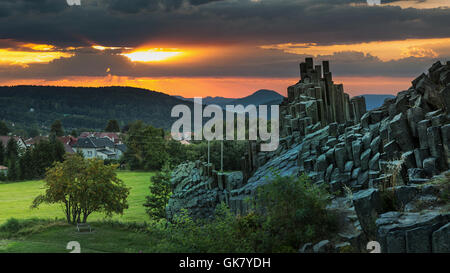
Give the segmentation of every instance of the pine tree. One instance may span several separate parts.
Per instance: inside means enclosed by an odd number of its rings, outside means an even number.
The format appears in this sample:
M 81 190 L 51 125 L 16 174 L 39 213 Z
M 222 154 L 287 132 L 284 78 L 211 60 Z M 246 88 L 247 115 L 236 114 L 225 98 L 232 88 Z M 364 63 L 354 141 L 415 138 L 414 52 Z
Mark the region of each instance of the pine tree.
M 64 160 L 65 150 L 64 146 L 62 142 L 56 139 L 52 139 L 50 143 L 52 145 L 53 149 L 53 161 L 61 162 Z
M 5 122 L 1 121 L 0 122 L 0 135 L 9 135 L 7 134 L 11 131 L 10 130 L 7 126 Z
M 0 142 L 0 165 L 4 165 L 5 163 L 5 149 L 2 142 Z
M 107 125 L 104 131 L 107 132 L 120 132 L 120 128 L 119 124 L 117 120 L 109 120 Z
M 17 163 L 16 164 L 17 158 L 15 157 L 13 157 L 9 159 L 8 173 L 7 176 L 9 181 L 16 181 L 19 177 L 19 172 L 18 168 Z
M 9 160 L 13 159 L 12 158 L 16 159 L 17 158 L 19 153 L 18 148 L 18 147 L 17 143 L 13 137 L 11 137 L 7 143 L 6 150 L 6 158 Z
M 27 149 L 25 153 L 23 155 L 19 160 L 19 167 L 20 179 L 25 180 L 27 180 L 35 178 L 35 172 L 33 164 L 31 149 Z
M 60 120 L 56 120 L 51 126 L 50 133 L 51 135 L 55 135 L 55 136 L 59 137 L 64 135 L 64 132 L 62 124 Z

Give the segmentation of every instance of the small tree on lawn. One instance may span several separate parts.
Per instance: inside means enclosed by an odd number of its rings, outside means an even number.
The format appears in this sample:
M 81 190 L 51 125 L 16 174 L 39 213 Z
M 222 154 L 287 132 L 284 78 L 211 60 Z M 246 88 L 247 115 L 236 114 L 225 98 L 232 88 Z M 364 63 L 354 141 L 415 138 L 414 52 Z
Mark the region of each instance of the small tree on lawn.
M 43 203 L 58 203 L 62 204 L 68 223 L 86 223 L 88 216 L 94 212 L 98 212 L 105 213 L 109 218 L 114 213 L 123 214 L 123 211 L 128 208 L 127 198 L 129 194 L 129 188 L 126 187 L 123 181 L 117 178 L 116 173 L 117 165 L 104 165 L 103 161 L 98 159 L 85 159 L 76 154 L 73 155 L 67 155 L 64 162 L 56 162 L 53 167 L 47 170 L 45 180 L 45 194 L 39 196 L 33 201 L 32 208 L 36 208 Z
M 171 193 L 171 185 L 170 180 L 171 174 L 169 166 L 166 164 L 161 171 L 154 175 L 151 179 L 151 184 L 149 187 L 150 191 L 150 195 L 146 197 L 146 203 L 143 205 L 147 208 L 146 211 L 151 219 L 160 219 L 166 217 L 166 213 L 165 209 L 170 197 Z

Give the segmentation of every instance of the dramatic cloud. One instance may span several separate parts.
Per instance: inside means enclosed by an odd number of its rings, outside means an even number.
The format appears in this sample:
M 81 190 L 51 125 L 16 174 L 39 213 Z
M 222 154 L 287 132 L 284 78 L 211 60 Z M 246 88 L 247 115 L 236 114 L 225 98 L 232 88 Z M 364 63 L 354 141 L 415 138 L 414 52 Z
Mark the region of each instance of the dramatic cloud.
M 198 44 L 209 43 L 221 44 L 226 43 L 268 44 L 290 42 L 313 42 L 321 44 L 327 44 L 339 42 L 362 42 L 393 39 L 450 37 L 450 30 L 448 24 L 450 9 L 403 9 L 397 6 L 374 6 L 370 7 L 366 4 L 349 5 L 356 2 L 365 3 L 365 1 L 327 0 L 262 0 L 258 2 L 247 0 L 199 1 L 166 0 L 154 1 L 84 0 L 81 6 L 64 6 L 60 0 L 18 1 L 7 0 L 0 4 L 3 15 L 0 20 L 0 37 L 66 46 L 85 45 L 93 42 L 110 46 L 136 46 L 145 43 L 194 43 Z
M 387 80 L 393 77 L 404 80 L 420 74 L 436 60 L 448 60 L 450 53 L 449 5 L 443 0 L 401 1 L 382 1 L 382 6 L 369 6 L 366 0 L 135 0 L 81 0 L 82 6 L 68 6 L 65 0 L 1 0 L 0 5 L 0 84 L 27 81 L 55 81 L 60 82 L 83 78 L 87 85 L 93 82 L 106 84 L 111 79 L 119 79 L 122 83 L 147 82 L 151 80 L 200 78 L 231 79 L 245 78 L 267 83 L 269 79 L 298 79 L 298 63 L 307 56 L 313 56 L 318 60 L 330 60 L 334 75 L 341 78 L 358 77 L 358 83 L 362 86 L 364 77 L 382 77 L 386 82 L 395 82 L 395 86 L 405 86 L 394 80 Z M 279 80 L 277 84 L 281 85 L 286 80 Z

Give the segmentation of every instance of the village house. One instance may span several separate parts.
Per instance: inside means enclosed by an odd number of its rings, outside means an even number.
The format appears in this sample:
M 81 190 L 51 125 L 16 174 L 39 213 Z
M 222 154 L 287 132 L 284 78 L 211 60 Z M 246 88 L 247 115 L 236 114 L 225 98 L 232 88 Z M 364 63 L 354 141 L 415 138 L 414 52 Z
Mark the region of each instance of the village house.
M 66 153 L 72 154 L 76 152 L 71 147 L 77 142 L 77 138 L 70 136 L 63 136 L 61 137 L 57 137 L 57 138 L 63 145 Z M 42 141 L 48 141 L 50 137 L 46 136 L 37 136 L 26 140 L 25 143 L 26 147 L 30 147 L 31 148 L 33 147 Z
M 0 174 L 4 175 L 5 176 L 6 176 L 8 172 L 8 168 L 4 166 L 0 165 Z
M 116 144 L 120 144 L 124 143 L 122 141 L 121 133 L 109 132 L 82 132 L 79 136 L 79 138 L 95 137 L 98 138 L 105 138 L 105 137 L 109 139 Z
M 107 159 L 120 159 L 120 158 L 126 150 L 126 146 L 123 144 L 116 144 L 108 137 L 95 137 L 92 136 L 88 137 L 80 137 L 76 143 L 72 147 L 75 152 L 81 152 L 85 158 L 99 158 L 104 160 Z

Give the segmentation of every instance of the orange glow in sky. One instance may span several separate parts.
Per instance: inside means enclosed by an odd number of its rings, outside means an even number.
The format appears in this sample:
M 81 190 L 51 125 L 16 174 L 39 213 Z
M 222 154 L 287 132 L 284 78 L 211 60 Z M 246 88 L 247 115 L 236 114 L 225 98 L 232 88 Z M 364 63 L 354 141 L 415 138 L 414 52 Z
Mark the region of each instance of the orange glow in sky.
M 336 52 L 355 51 L 361 52 L 375 56 L 384 61 L 396 60 L 409 57 L 427 57 L 434 58 L 440 55 L 450 55 L 450 38 L 437 38 L 433 39 L 411 39 L 392 41 L 379 41 L 366 43 L 319 45 L 314 43 L 298 44 L 291 43 L 268 45 L 260 46 L 264 49 L 274 49 L 281 50 L 288 53 L 299 54 L 306 54 L 315 56 L 322 55 L 331 55 Z
M 186 97 L 205 96 L 220 96 L 232 98 L 238 98 L 247 96 L 260 89 L 267 89 L 274 90 L 286 97 L 287 87 L 298 82 L 299 78 L 137 78 L 113 76 L 109 75 L 104 77 L 71 77 L 60 80 L 49 80 L 35 79 L 8 81 L 0 81 L 0 85 L 28 85 L 32 84 L 39 85 L 70 86 L 101 87 L 99 86 L 129 86 L 157 91 L 172 95 L 180 95 Z M 335 77 L 335 83 L 344 83 L 344 91 L 352 96 L 367 94 L 395 94 L 410 87 L 412 78 L 380 77 Z
M 26 43 L 28 44 L 18 43 L 18 48 L 15 49 L 11 48 L 0 48 L 0 64 L 13 64 L 25 65 L 33 63 L 47 63 L 53 60 L 63 57 L 70 57 L 74 54 L 65 52 L 58 51 L 53 45 Z
M 402 1 L 397 1 L 389 3 L 382 4 L 382 5 L 389 6 L 398 6 L 405 9 L 406 8 L 426 9 L 437 8 L 446 8 L 450 7 L 450 2 L 447 0 L 427 0 L 423 1 L 415 0 L 400 0 Z

